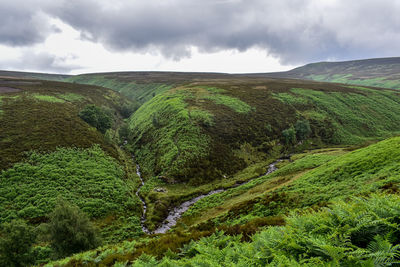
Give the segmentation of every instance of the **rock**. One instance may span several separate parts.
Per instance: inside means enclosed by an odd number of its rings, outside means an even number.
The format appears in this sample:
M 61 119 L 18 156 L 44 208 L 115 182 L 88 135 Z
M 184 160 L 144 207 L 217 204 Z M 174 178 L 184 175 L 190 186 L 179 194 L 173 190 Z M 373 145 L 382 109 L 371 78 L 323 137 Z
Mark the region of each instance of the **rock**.
M 164 188 L 155 188 L 154 191 L 157 192 L 161 192 L 165 193 L 168 191 Z

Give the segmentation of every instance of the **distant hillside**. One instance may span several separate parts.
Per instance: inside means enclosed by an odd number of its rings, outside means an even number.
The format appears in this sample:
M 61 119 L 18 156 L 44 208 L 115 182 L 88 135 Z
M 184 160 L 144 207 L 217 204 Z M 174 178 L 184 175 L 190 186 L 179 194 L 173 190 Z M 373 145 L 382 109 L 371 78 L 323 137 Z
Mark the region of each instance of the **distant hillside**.
M 141 104 L 149 100 L 157 94 L 176 86 L 193 81 L 207 79 L 229 78 L 233 75 L 217 73 L 202 73 L 180 72 L 116 72 L 112 73 L 102 73 L 86 74 L 71 76 L 64 80 L 68 82 L 87 84 L 100 86 L 112 89 L 121 93 L 133 100 L 135 100 Z
M 339 62 L 326 62 L 312 63 L 286 72 L 282 72 L 258 74 L 251 74 L 250 76 L 264 77 L 287 78 L 306 79 L 320 81 L 343 83 L 368 86 L 382 87 L 387 88 L 400 89 L 400 57 L 395 57 L 391 58 L 381 58 Z
M 44 80 L 48 80 L 61 81 L 69 77 L 71 75 L 59 74 L 40 73 L 26 72 L 12 71 L 8 71 L 0 70 L 0 77 L 7 78 L 12 78 L 10 77 L 16 78 L 39 79 Z

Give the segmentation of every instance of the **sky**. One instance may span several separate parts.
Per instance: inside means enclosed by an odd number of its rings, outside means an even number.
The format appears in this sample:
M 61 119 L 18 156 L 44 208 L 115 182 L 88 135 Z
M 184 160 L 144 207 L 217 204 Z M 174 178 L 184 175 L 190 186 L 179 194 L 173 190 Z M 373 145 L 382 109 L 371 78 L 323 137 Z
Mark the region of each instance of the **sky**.
M 270 72 L 288 70 L 307 63 L 321 61 L 338 61 L 369 58 L 398 56 L 400 37 L 400 1 L 394 0 L 239 0 L 34 0 L 0 0 L 0 69 L 72 74 L 117 71 L 189 71 L 239 73 Z

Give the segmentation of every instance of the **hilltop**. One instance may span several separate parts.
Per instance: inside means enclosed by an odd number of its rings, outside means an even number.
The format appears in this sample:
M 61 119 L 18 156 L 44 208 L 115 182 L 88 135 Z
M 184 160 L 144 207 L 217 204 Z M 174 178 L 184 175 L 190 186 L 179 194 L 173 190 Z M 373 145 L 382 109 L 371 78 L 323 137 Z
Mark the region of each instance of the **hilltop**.
M 263 77 L 288 78 L 303 79 L 328 82 L 343 83 L 358 85 L 371 86 L 398 89 L 400 89 L 400 57 L 393 57 L 391 58 L 377 58 L 371 59 L 336 62 L 321 62 L 308 64 L 289 71 L 283 72 L 270 73 L 250 74 L 250 76 Z

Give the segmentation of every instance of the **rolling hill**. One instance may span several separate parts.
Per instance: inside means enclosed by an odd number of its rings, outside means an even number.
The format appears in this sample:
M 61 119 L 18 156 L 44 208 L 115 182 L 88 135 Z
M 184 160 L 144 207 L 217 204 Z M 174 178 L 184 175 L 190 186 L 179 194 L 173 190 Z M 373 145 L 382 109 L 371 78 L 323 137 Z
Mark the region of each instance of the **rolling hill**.
M 277 245 L 262 262 L 275 264 L 351 264 L 353 260 L 368 263 L 374 251 L 362 250 L 379 242 L 395 247 L 399 242 L 393 238 L 398 216 L 394 208 L 367 222 L 368 230 L 357 228 L 357 218 L 346 213 L 361 205 L 370 218 L 378 211 L 379 203 L 398 203 L 398 197 L 387 194 L 398 194 L 398 147 L 400 128 L 400 93 L 394 89 L 285 78 L 209 73 L 125 72 L 89 74 L 56 77 L 38 74 L 4 73 L 0 79 L 0 224 L 22 219 L 39 230 L 46 223 L 58 197 L 62 197 L 80 208 L 99 229 L 104 246 L 51 264 L 49 266 L 113 265 L 136 262 L 138 266 L 163 264 L 177 266 L 199 262 L 219 266 L 221 259 L 203 249 L 206 243 L 221 255 L 230 255 L 221 260 L 234 264 L 242 263 L 233 247 L 245 252 L 242 256 L 251 255 L 251 250 L 272 247 L 268 240 Z M 195 200 L 195 204 L 188 206 L 169 232 L 155 233 L 177 206 Z M 35 244 L 36 264 L 49 262 L 53 250 L 45 240 Z M 112 118 L 107 130 L 91 125 L 100 115 L 91 116 L 98 109 Z M 333 230 L 346 222 L 354 228 L 340 228 L 342 237 L 328 239 L 327 235 L 339 235 Z M 317 236 L 307 228 L 311 220 L 315 229 L 329 229 Z M 389 228 L 368 228 L 376 222 L 389 224 Z M 376 192 L 383 193 L 366 200 L 351 198 L 355 196 L 364 197 Z M 294 246 L 294 250 L 278 250 L 281 245 L 287 245 L 285 240 Z M 359 238 L 359 233 L 365 230 L 372 235 L 365 239 Z M 277 237 L 279 231 L 286 233 L 288 238 L 283 240 Z M 356 259 L 346 256 L 346 250 L 360 257 Z M 338 211 L 333 216 L 326 207 Z M 340 243 L 338 250 L 332 249 Z
M 313 63 L 302 66 L 289 71 L 272 73 L 256 74 L 251 74 L 251 76 L 262 77 L 291 78 L 340 83 L 344 83 L 357 85 L 381 87 L 385 88 L 400 89 L 400 57 L 394 57 L 392 58 L 377 58 L 371 59 L 336 62 L 325 62 Z

